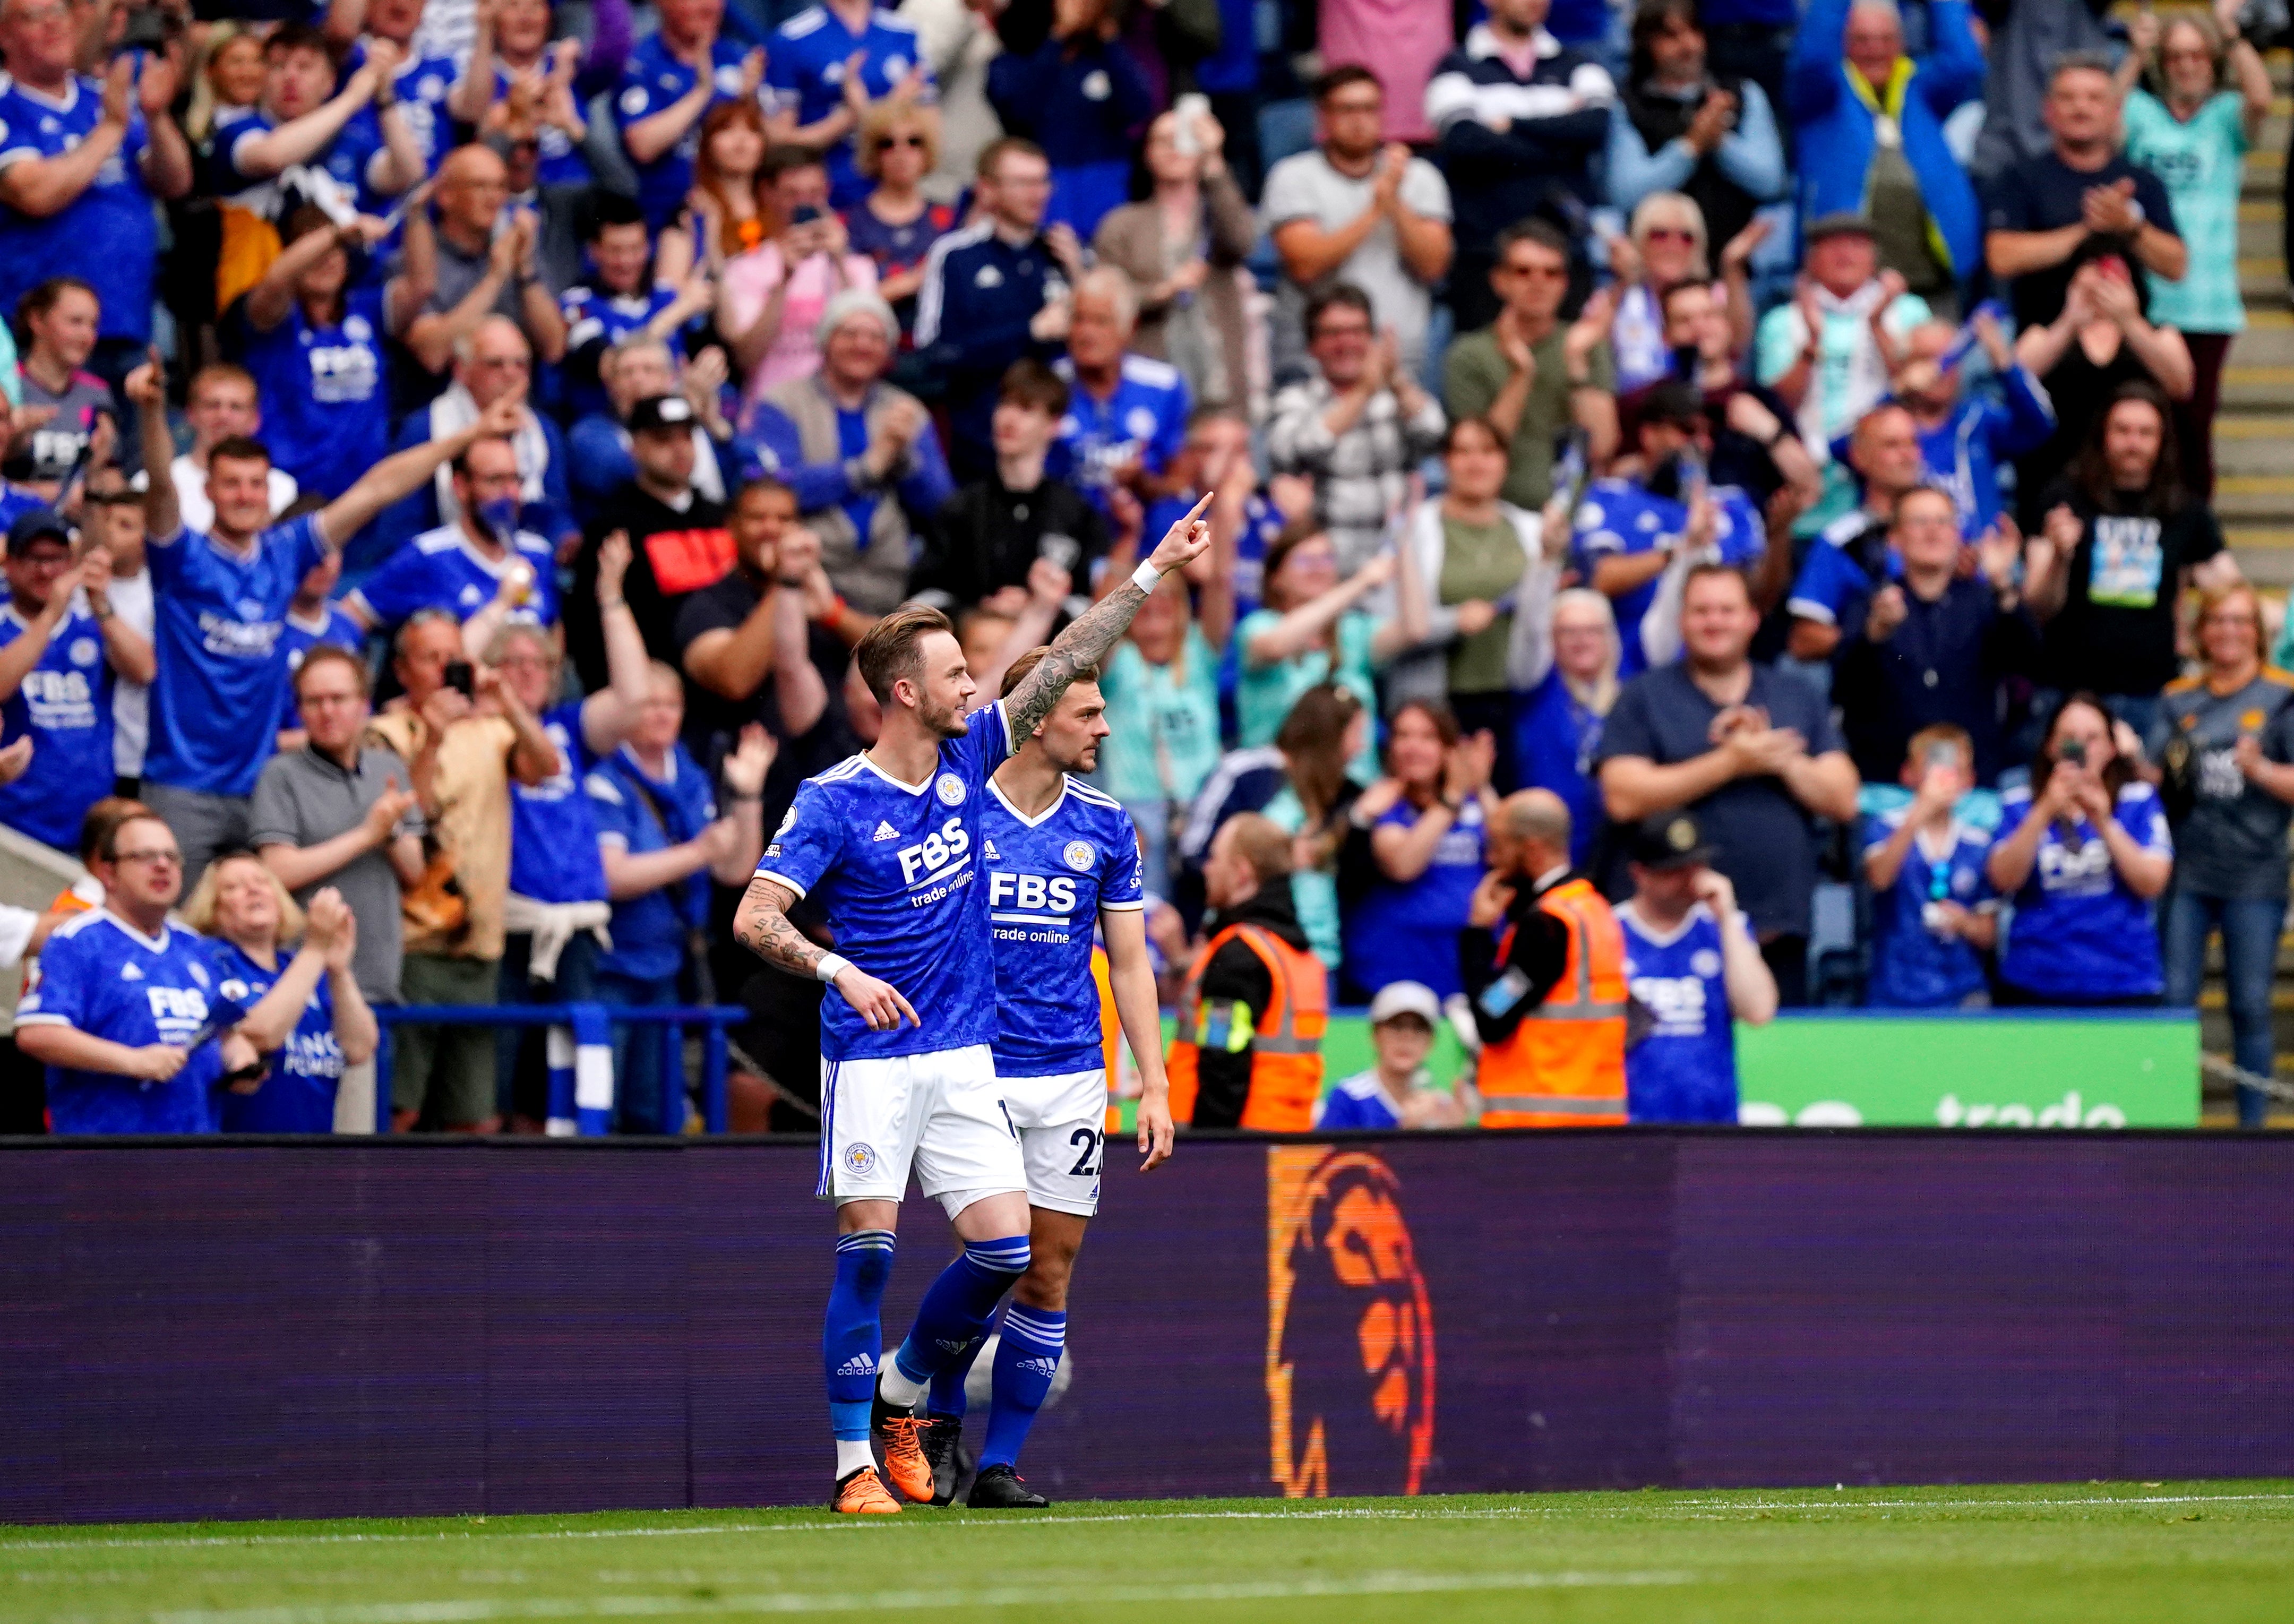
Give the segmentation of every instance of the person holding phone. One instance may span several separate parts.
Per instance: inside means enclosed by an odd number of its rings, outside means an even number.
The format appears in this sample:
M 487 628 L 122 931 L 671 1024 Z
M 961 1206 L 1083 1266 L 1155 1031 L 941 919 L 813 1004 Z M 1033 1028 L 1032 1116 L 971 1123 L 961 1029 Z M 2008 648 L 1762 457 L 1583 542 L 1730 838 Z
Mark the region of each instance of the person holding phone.
M 2001 825 L 1986 862 L 1987 878 L 2014 910 L 2008 944 L 1998 967 L 2000 1004 L 2102 1008 L 2156 1006 L 2165 990 L 2160 942 L 2152 922 L 2152 904 L 2167 888 L 2175 866 L 2175 847 L 2159 792 L 2140 776 L 2133 736 L 2122 737 L 2101 699 L 2089 692 L 2067 696 L 2047 719 L 2030 784 L 2003 792 Z
M 820 321 L 832 300 L 849 288 L 874 289 L 878 274 L 873 259 L 851 250 L 844 222 L 829 207 L 831 179 L 820 157 L 792 146 L 769 150 L 760 172 L 779 228 L 757 248 L 728 259 L 719 287 L 716 322 L 729 348 L 734 371 L 741 385 L 745 411 L 752 411 L 769 391 L 784 382 L 811 376 L 821 365 Z

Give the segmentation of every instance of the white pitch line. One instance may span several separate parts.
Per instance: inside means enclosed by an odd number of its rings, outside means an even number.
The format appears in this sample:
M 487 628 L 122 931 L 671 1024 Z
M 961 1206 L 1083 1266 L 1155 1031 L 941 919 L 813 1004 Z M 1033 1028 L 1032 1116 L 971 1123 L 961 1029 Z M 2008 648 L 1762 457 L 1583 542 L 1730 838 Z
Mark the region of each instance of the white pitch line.
M 833 1521 L 597 1529 L 517 1530 L 467 1526 L 424 1533 L 266 1534 L 0 1541 L 0 1557 L 11 1552 L 217 1547 L 499 1540 L 560 1540 L 877 1531 L 935 1527 L 1016 1529 L 1127 1522 L 1339 1519 L 1387 1521 L 1522 1520 L 1630 1516 L 1642 1520 L 1675 1512 L 1793 1510 L 1833 1514 L 1868 1509 L 2021 1509 L 2256 1502 L 2294 1502 L 2294 1492 L 2119 1497 L 1924 1499 L 1745 1500 L 1681 1499 L 1615 1506 L 1525 1506 L 1490 1507 L 1322 1507 L 1274 1511 L 1191 1511 L 1033 1515 L 988 1523 L 919 1515 L 909 1518 L 844 1518 Z
M 971 1590 L 906 1590 L 838 1593 L 769 1592 L 724 1596 L 655 1596 L 549 1598 L 464 1599 L 364 1605 L 163 1612 L 150 1615 L 151 1624 L 478 1624 L 490 1620 L 644 1617 L 704 1612 L 775 1614 L 1127 1604 L 1204 1603 L 1484 1591 L 1685 1585 L 1699 1576 L 1680 1571 L 1562 1571 L 1480 1574 L 1373 1573 L 1350 1579 L 1096 1587 L 1064 1590 L 1018 1586 Z

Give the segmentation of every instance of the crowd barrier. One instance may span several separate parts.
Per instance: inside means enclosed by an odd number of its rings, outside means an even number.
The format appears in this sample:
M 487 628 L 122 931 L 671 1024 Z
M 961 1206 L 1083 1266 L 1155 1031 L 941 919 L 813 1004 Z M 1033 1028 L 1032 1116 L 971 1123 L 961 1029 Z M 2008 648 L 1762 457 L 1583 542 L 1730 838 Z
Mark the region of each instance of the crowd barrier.
M 1120 1141 L 1109 1145 L 1106 1201 L 1076 1276 L 1069 1388 L 1030 1441 L 1028 1476 L 1055 1498 L 2294 1475 L 2294 1138 L 2233 1134 L 1597 1131 L 1284 1141 L 1191 1136 L 1168 1167 L 1144 1177 Z M 732 1140 L 426 1142 L 401 1138 L 227 1143 L 12 1141 L 0 1159 L 0 1522 L 508 1513 L 816 1503 L 830 1475 L 818 1334 L 832 1254 L 812 1143 Z M 909 1205 L 885 1320 L 896 1337 L 950 1246 L 936 1211 Z
M 403 1026 L 539 1027 L 547 1028 L 549 1084 L 548 1130 L 552 1136 L 595 1136 L 613 1133 L 616 1082 L 611 1051 L 612 1027 L 616 1024 L 633 1026 L 665 1045 L 662 1076 L 682 1079 L 685 1070 L 684 1044 L 687 1029 L 698 1026 L 703 1035 L 699 1091 L 705 1132 L 719 1135 L 728 1131 L 728 1028 L 752 1019 L 745 1010 L 732 1006 L 644 1008 L 582 1003 L 565 1005 L 375 1005 L 380 1035 L 376 1055 L 376 1133 L 392 1132 L 392 1045 L 394 1027 Z M 657 1132 L 671 1135 L 684 1133 L 687 1100 L 683 1087 L 663 1087 Z

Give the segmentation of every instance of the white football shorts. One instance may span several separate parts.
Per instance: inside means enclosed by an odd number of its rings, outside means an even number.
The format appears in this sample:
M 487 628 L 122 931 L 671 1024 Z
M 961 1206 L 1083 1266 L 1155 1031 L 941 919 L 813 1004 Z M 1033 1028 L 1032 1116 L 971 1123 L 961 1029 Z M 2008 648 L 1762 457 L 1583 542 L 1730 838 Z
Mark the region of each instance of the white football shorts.
M 1028 1189 L 1017 1124 L 1005 1110 L 989 1047 L 982 1044 L 946 1051 L 898 1057 L 864 1058 L 823 1062 L 824 1125 L 818 1197 L 837 1204 L 863 1199 L 901 1200 L 912 1169 L 923 1196 L 933 1200 L 961 1192 L 973 1198 Z
M 1020 1133 L 1029 1201 L 1032 1206 L 1086 1217 L 1094 1216 L 1099 1199 L 1109 1084 L 1104 1068 L 1041 1077 L 1005 1078 L 1000 1083 L 1005 1102 Z

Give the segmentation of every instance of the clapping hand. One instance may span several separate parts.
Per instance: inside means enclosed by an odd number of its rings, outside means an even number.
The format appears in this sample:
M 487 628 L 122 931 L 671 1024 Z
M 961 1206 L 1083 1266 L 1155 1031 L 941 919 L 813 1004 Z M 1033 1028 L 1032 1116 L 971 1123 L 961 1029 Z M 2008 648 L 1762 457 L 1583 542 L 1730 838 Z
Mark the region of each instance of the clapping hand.
M 601 605 L 622 600 L 626 572 L 632 559 L 632 548 L 626 530 L 616 529 L 600 541 L 597 559 L 597 599 Z
M 0 750 L 0 786 L 16 782 L 28 767 L 34 754 L 34 738 L 28 733 Z
M 2129 175 L 2110 184 L 2088 188 L 2082 195 L 2082 215 L 2088 231 L 2102 235 L 2129 237 L 2141 229 L 2144 223 L 2134 205 L 2135 182 Z
M 411 791 L 399 787 L 395 779 L 368 808 L 362 820 L 366 833 L 377 847 L 394 838 L 399 825 L 415 807 L 417 799 Z
M 723 759 L 722 774 L 727 788 L 736 797 L 753 797 L 761 793 L 768 772 L 777 755 L 777 743 L 761 724 L 752 722 L 742 727 L 735 750 Z
M 1865 636 L 1871 642 L 1884 642 L 1902 624 L 1908 614 L 1908 605 L 1902 588 L 1892 582 L 1873 593 L 1867 613 Z
M 2022 552 L 2022 536 L 2011 516 L 2003 511 L 1976 545 L 1980 570 L 1997 592 L 2013 589 L 2014 570 Z

